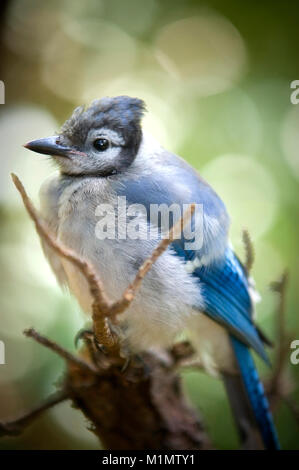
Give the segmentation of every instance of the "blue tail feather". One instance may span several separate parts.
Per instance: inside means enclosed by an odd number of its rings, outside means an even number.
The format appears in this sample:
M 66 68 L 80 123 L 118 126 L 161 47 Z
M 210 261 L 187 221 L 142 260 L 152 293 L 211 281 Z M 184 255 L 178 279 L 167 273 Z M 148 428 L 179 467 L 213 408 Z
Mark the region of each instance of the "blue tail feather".
M 256 421 L 258 425 L 264 444 L 267 449 L 280 449 L 280 446 L 272 416 L 269 408 L 269 404 L 264 391 L 264 388 L 259 378 L 258 373 L 249 349 L 246 345 L 231 335 L 231 341 L 246 392 L 249 401 Z

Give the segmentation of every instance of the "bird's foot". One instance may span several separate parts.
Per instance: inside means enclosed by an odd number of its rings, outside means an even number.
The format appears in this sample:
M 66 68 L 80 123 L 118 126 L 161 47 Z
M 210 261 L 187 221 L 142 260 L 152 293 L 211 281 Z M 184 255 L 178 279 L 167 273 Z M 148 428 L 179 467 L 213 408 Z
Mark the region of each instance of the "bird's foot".
M 77 349 L 78 345 L 78 344 L 80 340 L 84 341 L 85 345 L 89 346 L 92 342 L 98 351 L 104 354 L 106 354 L 106 350 L 105 346 L 99 343 L 95 338 L 94 331 L 90 328 L 83 328 L 78 331 L 78 332 L 75 337 L 74 342 Z
M 91 329 L 83 328 L 79 330 L 75 337 L 74 342 L 76 348 L 78 348 L 79 341 L 83 340 L 85 342 L 91 340 L 91 338 L 93 335 L 93 330 Z
M 82 340 L 84 344 L 89 357 L 95 365 L 100 368 L 107 368 L 108 363 L 107 362 L 107 351 L 104 345 L 100 344 L 96 339 L 92 328 L 83 328 L 75 335 L 75 346 L 78 347 L 78 343 Z

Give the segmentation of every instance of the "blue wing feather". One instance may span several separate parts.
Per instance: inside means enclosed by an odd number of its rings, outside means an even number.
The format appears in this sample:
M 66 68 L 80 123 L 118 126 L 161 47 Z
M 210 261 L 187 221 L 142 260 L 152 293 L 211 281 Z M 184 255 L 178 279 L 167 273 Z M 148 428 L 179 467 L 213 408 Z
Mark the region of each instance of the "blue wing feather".
M 201 288 L 201 292 L 204 302 L 203 311 L 213 319 L 226 327 L 233 334 L 246 344 L 250 346 L 267 362 L 269 362 L 262 342 L 256 329 L 252 321 L 252 305 L 248 290 L 248 282 L 245 274 L 241 267 L 240 263 L 230 248 L 227 248 L 224 259 L 207 266 L 202 266 L 194 270 L 193 274 L 199 281 Z
M 248 399 L 250 403 L 264 441 L 266 448 L 278 450 L 280 446 L 278 438 L 271 413 L 269 408 L 269 404 L 264 391 L 264 388 L 260 380 L 253 360 L 248 347 L 234 337 L 231 337 L 231 341 L 235 354 L 245 388 Z

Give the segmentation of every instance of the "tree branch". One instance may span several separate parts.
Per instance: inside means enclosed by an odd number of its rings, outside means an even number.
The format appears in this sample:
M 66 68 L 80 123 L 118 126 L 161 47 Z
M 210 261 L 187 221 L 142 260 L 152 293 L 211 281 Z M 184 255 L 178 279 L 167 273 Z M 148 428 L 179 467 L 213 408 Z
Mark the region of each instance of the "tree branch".
M 288 274 L 286 270 L 279 280 L 271 283 L 270 287 L 272 291 L 278 293 L 279 297 L 276 319 L 276 331 L 277 343 L 275 364 L 274 371 L 271 378 L 271 382 L 269 386 L 269 390 L 273 397 L 276 395 L 281 395 L 282 376 L 285 368 L 287 354 L 289 350 L 288 341 L 288 337 L 285 326 L 285 316 L 286 294 L 288 279 Z
M 35 208 L 27 194 L 23 185 L 16 175 L 12 174 L 12 179 L 22 198 L 25 207 L 30 217 L 33 221 L 37 232 L 42 239 L 60 256 L 66 259 L 78 268 L 88 282 L 90 293 L 93 299 L 93 317 L 96 337 L 109 348 L 114 345 L 114 339 L 110 331 L 107 321 L 105 317 L 109 314 L 111 303 L 106 295 L 101 281 L 97 275 L 95 270 L 92 265 L 82 258 L 72 250 L 67 247 L 60 242 L 50 233 L 47 225 Z
M 22 415 L 18 418 L 11 421 L 4 422 L 0 422 L 0 437 L 7 436 L 15 436 L 19 434 L 36 419 L 45 411 L 66 400 L 69 398 L 67 391 L 63 390 L 48 397 L 44 402 Z
M 254 263 L 255 256 L 254 249 L 250 235 L 248 230 L 244 229 L 242 232 L 242 236 L 243 242 L 245 249 L 246 258 L 245 259 L 244 265 L 248 274 L 249 274 L 251 270 Z
M 81 358 L 72 354 L 68 351 L 63 348 L 53 341 L 41 335 L 35 330 L 31 328 L 24 331 L 24 334 L 28 337 L 33 338 L 35 341 L 53 351 L 60 356 L 66 360 L 66 362 L 75 365 L 80 368 L 88 370 L 89 372 L 96 373 L 98 372 L 95 366 L 91 363 L 85 361 Z

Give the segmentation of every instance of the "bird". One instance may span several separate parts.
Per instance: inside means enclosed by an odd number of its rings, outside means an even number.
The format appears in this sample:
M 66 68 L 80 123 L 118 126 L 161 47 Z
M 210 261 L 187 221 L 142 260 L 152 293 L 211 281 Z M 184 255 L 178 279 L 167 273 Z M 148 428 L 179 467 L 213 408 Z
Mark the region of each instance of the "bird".
M 58 169 L 42 183 L 40 190 L 40 209 L 50 231 L 63 243 L 91 263 L 102 281 L 108 296 L 114 301 L 134 278 L 140 265 L 149 257 L 164 232 L 164 223 L 160 219 L 154 224 L 149 213 L 152 207 L 183 207 L 192 203 L 202 208 L 199 225 L 192 218 L 193 242 L 199 230 L 201 243 L 187 246 L 185 233 L 175 239 L 153 265 L 130 307 L 119 317 L 117 329 L 124 348 L 130 354 L 137 354 L 150 348 L 155 349 L 171 347 L 182 330 L 186 332 L 204 369 L 209 373 L 223 380 L 239 433 L 245 448 L 279 449 L 280 445 L 267 398 L 252 355 L 253 350 L 269 365 L 268 355 L 265 350 L 265 337 L 255 323 L 255 310 L 256 294 L 254 283 L 243 264 L 234 252 L 229 237 L 230 219 L 224 203 L 211 186 L 185 160 L 163 148 L 141 125 L 147 107 L 142 99 L 126 96 L 98 98 L 88 106 L 78 106 L 56 135 L 31 141 L 24 145 L 29 150 L 50 156 Z M 92 301 L 87 283 L 78 269 L 67 260 L 60 257 L 42 240 L 44 252 L 60 284 L 68 287 L 75 296 L 84 312 L 90 315 Z M 117 212 L 120 202 L 125 202 L 132 211 L 126 220 Z M 133 224 L 131 236 L 127 236 L 125 224 Z M 156 228 L 156 237 L 147 236 L 151 228 Z M 106 224 L 105 233 L 103 219 L 104 211 Z

